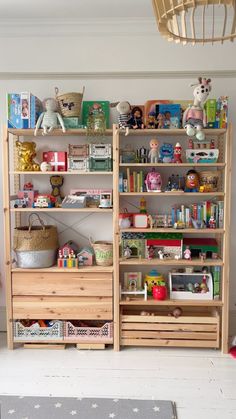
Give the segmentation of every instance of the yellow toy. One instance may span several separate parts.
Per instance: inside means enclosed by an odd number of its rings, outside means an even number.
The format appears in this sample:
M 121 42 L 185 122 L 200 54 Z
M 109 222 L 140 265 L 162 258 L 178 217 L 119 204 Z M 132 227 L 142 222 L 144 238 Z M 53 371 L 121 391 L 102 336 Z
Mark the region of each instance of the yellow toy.
M 22 171 L 39 171 L 40 167 L 38 163 L 37 163 L 33 160 L 36 155 L 36 146 L 35 142 L 24 142 L 16 141 L 16 145 L 18 154 L 18 163 L 17 170 Z

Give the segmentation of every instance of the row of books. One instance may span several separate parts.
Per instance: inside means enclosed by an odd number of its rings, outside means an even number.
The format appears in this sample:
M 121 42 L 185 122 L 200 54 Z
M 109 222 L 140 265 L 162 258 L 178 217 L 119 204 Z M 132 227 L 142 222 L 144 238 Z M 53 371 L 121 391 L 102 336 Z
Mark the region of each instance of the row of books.
M 179 221 L 184 223 L 186 228 L 191 228 L 196 221 L 199 227 L 204 227 L 204 226 L 208 227 L 211 217 L 214 219 L 216 229 L 217 228 L 223 228 L 224 212 L 224 201 L 213 202 L 211 201 L 203 201 L 205 202 L 191 204 L 188 206 L 182 205 L 180 206 L 176 205 L 172 207 L 171 212 L 172 225 Z
M 39 116 L 43 109 L 42 103 L 39 98 L 29 92 L 23 92 L 19 93 L 7 93 L 7 112 L 8 128 L 25 129 L 31 128 L 35 128 L 36 123 Z
M 124 173 L 121 172 L 119 175 L 119 192 L 143 192 L 146 190 L 144 186 L 144 179 L 145 175 L 143 171 L 138 172 L 134 171 L 131 174 L 129 168 L 127 168 L 127 178 L 124 177 Z

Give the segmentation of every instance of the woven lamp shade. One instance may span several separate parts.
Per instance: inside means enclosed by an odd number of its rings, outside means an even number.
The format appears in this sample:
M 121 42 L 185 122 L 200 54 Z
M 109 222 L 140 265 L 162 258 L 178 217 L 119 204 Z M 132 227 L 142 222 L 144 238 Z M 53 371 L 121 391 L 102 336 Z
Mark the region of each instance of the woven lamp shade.
M 222 43 L 227 40 L 233 40 L 236 36 L 236 0 L 152 0 L 153 4 L 154 12 L 157 22 L 158 28 L 161 34 L 170 41 L 181 42 L 184 44 L 191 43 L 203 43 L 201 44 L 220 42 Z

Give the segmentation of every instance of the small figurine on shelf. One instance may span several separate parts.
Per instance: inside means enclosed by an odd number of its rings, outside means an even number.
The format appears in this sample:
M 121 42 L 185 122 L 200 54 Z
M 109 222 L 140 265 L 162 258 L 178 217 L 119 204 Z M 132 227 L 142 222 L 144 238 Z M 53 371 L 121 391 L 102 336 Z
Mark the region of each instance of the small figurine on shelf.
M 195 87 L 193 93 L 194 97 L 194 101 L 193 105 L 189 105 L 189 106 L 185 111 L 183 117 L 183 126 L 185 129 L 188 136 L 196 135 L 196 137 L 199 141 L 203 141 L 205 139 L 205 135 L 202 128 L 206 126 L 206 114 L 204 108 L 204 104 L 208 97 L 211 90 L 211 84 L 210 86 L 211 79 L 208 79 L 200 77 L 198 79 L 199 83 L 190 85 Z
M 137 150 L 137 159 L 139 163 L 147 163 L 148 161 L 147 149 L 143 146 L 141 148 Z
M 23 189 L 23 190 L 32 191 L 34 187 L 32 183 L 30 182 L 28 182 L 24 184 Z
M 174 148 L 174 162 L 177 163 L 182 163 L 182 159 L 181 156 L 182 152 L 182 148 L 179 142 L 177 142 Z
M 146 205 L 146 201 L 144 197 L 143 196 L 140 200 L 140 204 L 139 208 L 140 210 L 140 214 L 146 214 L 147 212 Z
M 58 207 L 60 206 L 62 202 L 62 198 L 60 188 L 62 187 L 64 180 L 63 176 L 58 175 L 54 175 L 50 177 L 50 183 L 52 187 L 52 191 L 51 194 L 55 199 L 55 206 Z
M 34 133 L 36 137 L 38 132 L 41 126 L 43 128 L 42 135 L 46 135 L 51 132 L 52 132 L 53 129 L 58 127 L 58 120 L 64 134 L 66 131 L 63 119 L 59 112 L 57 112 L 57 103 L 55 99 L 53 98 L 47 98 L 49 99 L 45 99 L 43 103 L 44 103 L 45 111 L 41 113 L 37 121 Z
M 148 225 L 150 229 L 153 229 L 154 223 L 154 221 L 152 215 L 149 214 L 148 217 Z
M 161 176 L 158 172 L 155 172 L 155 169 L 152 169 L 151 172 L 148 173 L 145 180 L 145 184 L 147 189 L 147 192 L 161 192 L 162 181 Z
M 191 251 L 189 247 L 190 246 L 186 246 L 186 248 L 183 253 L 184 255 L 184 259 L 189 260 L 191 260 Z
M 121 130 L 125 130 L 125 133 L 126 137 L 129 133 L 129 129 L 130 127 L 129 123 L 131 116 L 131 108 L 130 103 L 126 101 L 122 101 L 117 104 L 116 109 L 118 112 L 119 113 L 118 118 L 118 123 L 119 127 Z
M 206 253 L 204 252 L 200 252 L 199 255 L 201 261 L 204 262 L 206 259 Z
M 148 115 L 147 122 L 147 128 L 150 129 L 156 129 L 158 125 L 158 123 L 156 119 L 156 116 L 154 112 L 150 112 Z
M 150 160 L 151 163 L 157 163 L 158 161 L 159 152 L 158 154 L 159 141 L 157 139 L 152 139 L 150 142 L 150 150 L 148 156 Z
M 129 123 L 131 129 L 144 129 L 143 117 L 143 113 L 140 107 L 139 106 L 135 106 L 131 111 L 131 117 L 128 123 Z
M 210 142 L 210 149 L 215 149 L 215 142 L 213 138 Z
M 165 125 L 164 120 L 165 122 L 165 116 L 163 114 L 159 113 L 157 117 L 157 124 L 158 122 L 157 127 L 159 129 L 164 129 Z
M 199 192 L 199 177 L 198 173 L 194 170 L 189 170 L 186 175 L 185 186 L 185 192 Z
M 126 246 L 124 250 L 124 257 L 126 258 L 130 258 L 132 254 L 132 251 L 129 246 Z
M 169 163 L 173 162 L 174 154 L 174 149 L 173 145 L 168 143 L 165 143 L 161 145 L 159 152 L 159 161 L 163 163 Z
M 148 260 L 154 259 L 155 258 L 155 254 L 154 247 L 152 246 L 148 246 L 147 252 L 148 254 Z
M 188 149 L 194 149 L 194 144 L 192 139 L 189 139 L 188 142 Z
M 213 215 L 212 214 L 209 220 L 209 228 L 214 229 L 216 228 L 216 222 Z
M 39 171 L 40 167 L 38 163 L 37 163 L 33 160 L 36 156 L 36 143 L 34 142 L 26 142 L 16 141 L 15 145 L 17 150 L 18 158 L 17 170 L 20 171 Z

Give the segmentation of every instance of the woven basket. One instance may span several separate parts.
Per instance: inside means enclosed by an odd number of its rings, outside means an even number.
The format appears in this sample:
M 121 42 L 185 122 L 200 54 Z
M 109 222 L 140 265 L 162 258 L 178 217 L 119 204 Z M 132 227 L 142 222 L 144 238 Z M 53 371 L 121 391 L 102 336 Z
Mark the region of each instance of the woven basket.
M 93 247 L 95 255 L 95 260 L 97 265 L 102 266 L 109 266 L 113 265 L 113 244 L 112 242 L 98 241 L 94 242 L 90 239 L 91 246 Z
M 200 186 L 204 187 L 204 191 L 208 192 L 212 192 L 217 191 L 219 178 L 219 172 L 217 171 L 201 171 L 203 172 L 199 172 L 200 184 Z
M 56 98 L 60 111 L 63 117 L 80 117 L 81 113 L 81 109 L 84 92 L 85 88 L 83 86 L 83 90 L 82 93 L 74 93 L 76 92 L 61 94 L 63 95 L 59 95 L 59 90 L 56 86 L 55 90 Z

